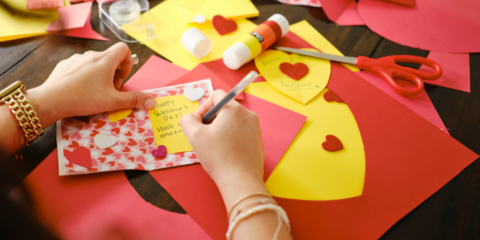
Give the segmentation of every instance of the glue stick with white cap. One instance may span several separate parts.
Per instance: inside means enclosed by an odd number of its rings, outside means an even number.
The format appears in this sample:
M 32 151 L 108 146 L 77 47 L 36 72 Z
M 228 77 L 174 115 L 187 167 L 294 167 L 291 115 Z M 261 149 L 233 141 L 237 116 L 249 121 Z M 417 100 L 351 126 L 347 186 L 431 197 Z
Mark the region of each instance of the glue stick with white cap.
M 223 52 L 223 61 L 227 67 L 233 70 L 237 69 L 257 56 L 268 48 L 281 38 L 287 34 L 289 30 L 289 22 L 282 14 L 275 14 L 261 24 L 250 34 L 245 36 L 226 50 Z

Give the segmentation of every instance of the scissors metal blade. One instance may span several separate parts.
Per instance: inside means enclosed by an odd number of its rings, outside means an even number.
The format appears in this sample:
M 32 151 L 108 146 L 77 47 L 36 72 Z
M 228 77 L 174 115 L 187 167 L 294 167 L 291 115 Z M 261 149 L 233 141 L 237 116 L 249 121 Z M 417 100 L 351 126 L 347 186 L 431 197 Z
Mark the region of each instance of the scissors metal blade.
M 332 61 L 351 64 L 356 66 L 356 57 L 348 57 L 342 56 L 323 53 L 309 51 L 292 48 L 282 47 L 275 47 L 275 49 L 287 52 L 294 53 L 301 55 L 309 56 L 311 57 L 330 60 Z

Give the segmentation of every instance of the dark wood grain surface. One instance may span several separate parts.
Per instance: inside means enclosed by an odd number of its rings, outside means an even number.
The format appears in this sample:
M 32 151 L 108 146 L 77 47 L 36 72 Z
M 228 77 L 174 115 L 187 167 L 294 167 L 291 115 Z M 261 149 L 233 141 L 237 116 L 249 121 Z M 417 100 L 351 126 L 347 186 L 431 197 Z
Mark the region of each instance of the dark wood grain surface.
M 431 197 L 397 223 L 381 239 L 480 239 L 480 164 L 477 160 Z M 93 28 L 112 41 L 108 42 L 72 38 L 56 35 L 49 35 L 0 43 L 0 90 L 17 80 L 23 80 L 29 89 L 41 85 L 47 78 L 57 63 L 76 53 L 82 53 L 88 50 L 102 51 L 119 41 L 108 29 L 103 29 L 98 19 L 98 7 L 94 4 L 91 21 Z M 429 51 L 415 49 L 397 44 L 381 37 L 364 26 L 342 27 L 328 20 L 323 9 L 298 6 L 283 5 L 273 0 L 253 0 L 260 12 L 260 17 L 251 19 L 255 23 L 259 24 L 275 13 L 280 13 L 286 16 L 291 23 L 306 20 L 311 24 L 344 54 L 354 56 L 363 55 L 377 58 L 394 54 L 405 54 L 427 56 Z M 480 54 L 470 54 L 471 82 L 471 94 L 437 86 L 427 85 L 426 90 L 449 131 L 451 136 L 478 154 L 480 150 Z M 42 138 L 23 150 L 25 160 L 4 159 L 0 163 L 0 179 L 3 191 L 7 192 L 16 186 L 47 156 L 56 148 L 55 133 L 54 127 L 49 127 Z M 170 196 L 146 171 L 124 171 L 132 185 L 145 200 L 157 206 L 175 212 L 186 213 Z M 134 74 L 151 55 L 161 56 L 152 50 L 141 44 L 129 44 L 131 51 L 139 56 L 140 64 L 134 66 L 130 75 Z M 155 0 L 150 2 L 153 7 L 161 1 Z M 19 231 L 24 227 L 20 221 L 17 225 Z M 32 239 L 36 236 L 37 232 L 32 231 Z M 2 213 L 7 207 L 1 205 Z

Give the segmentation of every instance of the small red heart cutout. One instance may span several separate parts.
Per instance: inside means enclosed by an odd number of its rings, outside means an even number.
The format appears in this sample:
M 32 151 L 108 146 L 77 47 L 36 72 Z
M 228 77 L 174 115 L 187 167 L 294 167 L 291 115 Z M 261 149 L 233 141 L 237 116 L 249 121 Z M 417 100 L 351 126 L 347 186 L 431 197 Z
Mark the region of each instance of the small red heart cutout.
M 338 103 L 340 103 L 344 102 L 337 94 L 330 90 L 326 92 L 323 96 L 324 100 L 328 102 L 330 102 L 334 101 Z
M 308 74 L 309 70 L 308 66 L 306 64 L 302 63 L 297 63 L 293 65 L 291 63 L 285 62 L 283 63 L 281 63 L 279 67 L 282 73 L 283 73 L 287 76 L 295 80 L 299 80 Z
M 167 148 L 163 145 L 159 145 L 157 148 L 157 149 L 152 150 L 151 154 L 153 154 L 151 155 L 157 158 L 162 158 L 166 157 L 167 153 Z
M 327 135 L 326 137 L 326 141 L 322 143 L 322 146 L 324 150 L 329 151 L 338 151 L 343 149 L 343 145 L 341 141 L 336 137 L 332 135 Z
M 220 35 L 224 35 L 232 32 L 236 30 L 237 29 L 237 25 L 235 21 L 226 19 L 222 16 L 221 15 L 217 15 L 212 18 L 212 21 L 211 21 L 214 28 Z
M 77 147 L 71 152 L 67 150 L 64 150 L 64 155 L 67 160 L 72 163 L 86 168 L 91 168 L 92 166 L 91 152 L 86 148 L 84 147 Z

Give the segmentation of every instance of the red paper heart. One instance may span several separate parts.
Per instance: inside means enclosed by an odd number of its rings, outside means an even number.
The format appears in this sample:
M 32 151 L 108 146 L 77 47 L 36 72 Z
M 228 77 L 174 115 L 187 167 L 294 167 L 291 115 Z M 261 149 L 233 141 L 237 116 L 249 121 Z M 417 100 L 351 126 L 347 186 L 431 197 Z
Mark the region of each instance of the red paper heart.
M 323 96 L 324 100 L 328 102 L 330 102 L 334 101 L 338 103 L 340 103 L 344 102 L 337 94 L 330 90 L 326 92 Z
M 236 30 L 237 29 L 237 25 L 235 21 L 225 19 L 223 16 L 219 15 L 215 15 L 212 20 L 212 24 L 215 29 L 220 35 L 224 35 L 232 32 Z
M 294 65 L 290 64 L 292 63 L 285 62 L 283 63 L 281 63 L 279 67 L 282 73 L 283 73 L 287 76 L 295 80 L 299 80 L 305 76 L 309 71 L 309 69 L 307 65 L 303 63 L 297 63 Z
M 86 168 L 91 168 L 92 166 L 92 161 L 90 152 L 87 148 L 83 147 L 77 147 L 71 152 L 67 150 L 64 150 L 64 155 L 67 160 L 72 163 Z
M 337 151 L 343 149 L 343 145 L 341 141 L 336 137 L 332 135 L 327 135 L 326 137 L 326 141 L 322 143 L 322 146 L 324 150 L 329 151 Z

